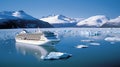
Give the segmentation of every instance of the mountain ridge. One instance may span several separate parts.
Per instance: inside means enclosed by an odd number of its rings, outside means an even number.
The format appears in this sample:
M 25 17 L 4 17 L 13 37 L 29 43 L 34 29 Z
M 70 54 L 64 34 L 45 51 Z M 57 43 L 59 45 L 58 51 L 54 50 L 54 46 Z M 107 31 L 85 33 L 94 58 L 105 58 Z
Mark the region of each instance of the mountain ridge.
M 112 27 L 117 28 L 119 28 L 120 26 L 120 16 L 119 16 L 115 18 L 111 19 L 108 17 L 104 15 L 97 15 L 86 18 L 71 18 L 67 16 L 65 16 L 61 14 L 56 14 L 58 15 L 53 14 L 45 17 L 39 18 L 41 19 L 35 18 L 32 16 L 28 14 L 24 11 L 23 10 L 19 10 L 17 11 L 4 11 L 0 12 L 0 29 L 13 28 L 39 28 L 37 27 L 44 28 L 51 28 L 56 27 L 54 28 L 67 27 L 75 27 L 82 28 L 80 27 L 85 28 L 114 28 Z
M 109 27 L 114 28 L 112 27 L 116 28 L 114 27 L 119 28 L 120 26 L 120 16 L 117 17 L 113 19 L 111 19 L 106 23 L 101 26 L 101 27 L 105 28 Z
M 108 18 L 104 15 L 95 15 L 97 16 L 92 16 L 84 20 L 77 23 L 77 26 L 80 27 L 101 27 L 104 23 L 108 22 L 109 18 Z
M 41 18 L 40 20 L 46 21 L 47 22 L 51 24 L 56 27 L 77 27 L 82 28 L 80 27 L 85 28 L 104 28 L 109 27 L 107 28 L 112 27 L 120 27 L 120 16 L 116 17 L 118 18 L 111 19 L 108 17 L 104 15 L 97 15 L 86 18 L 87 19 L 82 18 L 78 18 L 78 20 L 75 18 L 70 18 L 63 15 L 49 15 L 49 16 Z
M 53 26 L 47 22 L 40 20 L 29 15 L 23 11 L 19 10 L 21 11 L 6 11 L 0 12 L 0 29 L 4 29 L 17 28 L 39 28 L 37 27 L 44 28 L 52 28 Z
M 41 18 L 39 19 L 47 22 L 51 24 L 55 27 L 75 27 L 78 21 L 78 17 L 77 19 L 73 18 L 70 18 L 66 16 L 59 14 L 57 15 L 50 15 L 46 17 Z M 79 21 L 80 21 L 80 20 L 79 19 Z

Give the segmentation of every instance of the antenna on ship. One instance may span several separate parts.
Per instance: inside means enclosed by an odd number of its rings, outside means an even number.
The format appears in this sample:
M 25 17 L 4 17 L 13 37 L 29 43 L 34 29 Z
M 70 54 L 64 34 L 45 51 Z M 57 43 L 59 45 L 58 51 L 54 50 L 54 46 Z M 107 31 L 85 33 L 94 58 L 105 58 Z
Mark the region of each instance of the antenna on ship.
M 38 26 L 37 32 L 41 32 L 40 28 Z

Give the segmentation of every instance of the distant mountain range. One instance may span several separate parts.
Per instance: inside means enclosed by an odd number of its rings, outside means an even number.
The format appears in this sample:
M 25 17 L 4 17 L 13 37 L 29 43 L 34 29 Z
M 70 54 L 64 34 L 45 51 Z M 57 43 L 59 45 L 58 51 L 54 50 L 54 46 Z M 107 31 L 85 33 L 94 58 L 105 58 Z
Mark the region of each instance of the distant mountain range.
M 120 27 L 120 16 L 114 19 L 111 19 L 107 17 L 104 15 L 100 15 L 92 16 L 86 19 L 82 18 L 70 18 L 63 15 L 49 15 L 49 16 L 41 18 L 40 20 L 42 20 L 48 22 L 55 27 L 78 27 L 82 28 L 80 27 L 84 28 L 88 27 L 86 28 L 101 28 L 102 27 L 103 28 L 113 27 L 117 28 L 115 27 Z
M 19 10 L 21 11 L 6 11 L 0 12 L 0 29 L 4 29 L 17 28 L 38 28 L 38 27 L 42 28 L 46 28 L 53 27 L 52 25 L 47 22 L 43 21 L 42 21 L 31 16 L 24 12 L 25 11 Z
M 21 10 L 17 11 L 6 11 L 0 12 L 0 29 L 4 29 L 17 28 L 39 28 L 37 27 L 42 28 L 47 28 L 58 27 L 56 28 L 65 27 L 78 27 L 82 28 L 80 27 L 85 28 L 114 28 L 112 27 L 117 28 L 119 28 L 120 26 L 120 16 L 116 17 L 118 18 L 111 19 L 109 18 L 104 15 L 100 15 L 92 16 L 91 17 L 84 19 L 86 18 L 72 18 L 62 15 L 48 15 L 50 16 L 43 17 L 39 19 L 33 17 L 29 15 L 23 11 Z
M 54 26 L 55 27 L 76 27 L 77 22 L 83 19 L 81 18 L 77 19 L 79 18 L 70 18 L 63 15 L 49 15 L 51 16 L 44 17 L 39 20 L 42 20 L 48 22 Z
M 108 28 L 109 27 L 114 28 L 112 27 L 120 28 L 120 16 L 116 17 L 118 18 L 112 19 L 111 19 L 106 23 L 101 26 L 102 27 Z

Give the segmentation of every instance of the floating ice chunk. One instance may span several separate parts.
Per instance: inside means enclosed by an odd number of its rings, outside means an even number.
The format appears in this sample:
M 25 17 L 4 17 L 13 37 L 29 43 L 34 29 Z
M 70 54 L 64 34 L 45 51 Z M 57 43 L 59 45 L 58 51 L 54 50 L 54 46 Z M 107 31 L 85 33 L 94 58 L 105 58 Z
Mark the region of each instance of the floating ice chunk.
M 89 46 L 85 45 L 77 45 L 76 48 L 87 48 Z
M 120 38 L 118 37 L 107 37 L 103 40 L 110 41 L 120 41 Z
M 59 52 L 50 52 L 47 56 L 43 57 L 45 56 L 41 56 L 41 59 L 48 60 L 57 60 L 62 59 L 66 59 L 72 56 L 71 54 Z
M 83 42 L 94 42 L 94 40 L 80 40 Z
M 90 43 L 90 45 L 94 45 L 99 46 L 101 44 L 99 43 Z
M 115 42 L 110 42 L 111 44 L 115 44 Z

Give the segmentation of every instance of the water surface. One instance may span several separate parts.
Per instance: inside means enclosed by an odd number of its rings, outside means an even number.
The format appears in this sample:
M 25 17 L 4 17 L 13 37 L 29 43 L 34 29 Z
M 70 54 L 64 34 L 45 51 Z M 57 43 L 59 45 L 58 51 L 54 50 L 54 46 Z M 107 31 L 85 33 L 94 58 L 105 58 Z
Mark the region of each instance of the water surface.
M 14 38 L 17 33 L 21 31 L 23 30 L 21 29 L 4 29 L 0 30 L 0 67 L 38 67 L 120 67 L 120 41 L 106 41 L 105 38 L 108 37 L 116 37 L 120 38 L 120 29 L 118 28 L 112 28 L 114 29 L 108 28 L 87 28 L 49 28 L 51 29 L 48 28 L 44 29 L 40 29 L 43 31 L 45 30 L 54 32 L 58 33 L 59 37 L 61 40 L 59 43 L 54 46 L 36 46 L 25 44 L 20 43 L 16 43 Z M 73 56 L 67 59 L 57 60 L 43 60 L 40 58 L 42 55 L 46 55 L 51 52 L 55 52 L 53 51 L 69 53 Z M 76 48 L 77 45 L 86 45 L 89 47 L 87 48 Z M 30 32 L 35 32 L 36 29 L 26 29 Z M 97 43 L 101 45 L 91 45 L 91 43 Z M 86 41 L 84 40 L 93 40 L 91 41 Z

